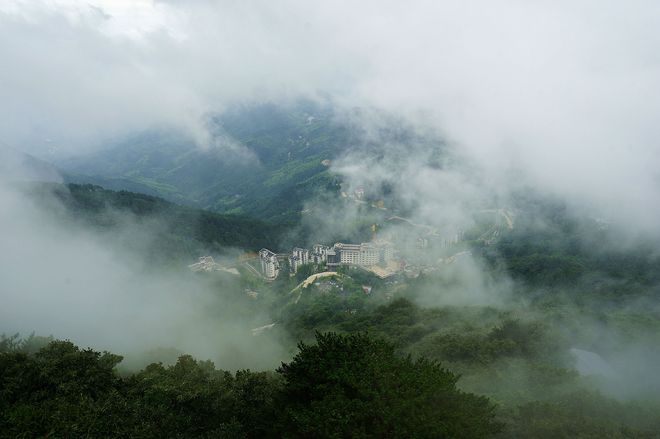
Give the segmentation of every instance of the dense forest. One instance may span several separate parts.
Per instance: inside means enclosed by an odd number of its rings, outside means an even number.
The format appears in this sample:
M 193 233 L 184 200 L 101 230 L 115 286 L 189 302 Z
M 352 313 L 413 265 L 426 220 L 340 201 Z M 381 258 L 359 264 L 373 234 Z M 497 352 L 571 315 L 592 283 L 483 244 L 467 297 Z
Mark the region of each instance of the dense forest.
M 483 306 L 456 306 L 420 307 L 410 300 L 401 298 L 378 305 L 361 300 L 358 291 L 343 297 L 333 296 L 309 297 L 288 308 L 285 318 L 288 329 L 303 339 L 312 339 L 314 329 L 335 330 L 345 333 L 364 331 L 389 341 L 401 355 L 435 359 L 462 377 L 459 382 L 460 389 L 487 396 L 497 404 L 498 419 L 506 425 L 500 437 L 545 437 L 549 438 L 598 437 L 657 437 L 660 430 L 660 405 L 652 389 L 642 397 L 643 403 L 625 403 L 603 394 L 598 379 L 581 376 L 575 369 L 575 360 L 570 352 L 573 346 L 587 346 L 601 352 L 612 348 L 612 341 L 600 339 L 600 334 L 580 335 L 589 332 L 589 317 L 599 318 L 604 326 L 617 327 L 628 334 L 624 343 L 633 343 L 641 334 L 658 329 L 656 325 L 641 327 L 639 322 L 596 311 L 590 316 L 581 315 L 573 306 L 566 304 L 552 308 L 505 309 Z M 420 284 L 412 284 L 409 291 L 399 294 L 413 299 Z M 623 382 L 635 381 L 635 377 L 622 377 Z
M 518 207 L 518 215 L 515 228 L 504 234 L 495 246 L 483 249 L 483 254 L 492 262 L 503 261 L 509 274 L 531 286 L 569 286 L 574 284 L 591 294 L 609 294 L 611 299 L 625 300 L 628 296 L 640 293 L 658 295 L 660 280 L 660 253 L 652 242 L 635 242 L 633 246 L 625 239 L 626 235 L 603 220 L 585 215 L 571 214 L 569 207 L 559 200 L 531 192 L 518 195 L 514 202 Z
M 651 371 L 623 366 L 628 364 L 653 365 L 660 325 L 648 301 L 657 296 L 658 256 L 652 247 L 637 246 L 634 251 L 612 246 L 611 230 L 593 219 L 570 216 L 563 205 L 546 200 L 525 201 L 517 209 L 516 228 L 504 231 L 496 242 L 486 245 L 471 232 L 457 250 L 467 247 L 484 266 L 468 275 L 505 280 L 503 289 L 490 287 L 488 303 L 457 304 L 444 300 L 456 286 L 457 276 L 469 261 L 461 261 L 415 277 L 399 276 L 385 280 L 357 268 L 340 267 L 340 276 L 293 293 L 299 282 L 319 267 L 303 266 L 294 277 L 282 276 L 268 284 L 239 265 L 240 277 L 224 274 L 199 274 L 195 278 L 215 291 L 218 299 L 207 306 L 220 320 L 234 314 L 247 321 L 251 315 L 268 314 L 291 357 L 275 370 L 220 370 L 209 361 L 180 353 L 151 359 L 152 364 L 121 360 L 123 353 L 100 352 L 51 338 L 3 336 L 0 345 L 0 434 L 4 437 L 331 437 L 660 438 L 660 407 L 654 383 L 642 382 Z M 127 227 L 148 228 L 157 238 L 150 250 L 163 256 L 157 263 L 180 265 L 205 251 L 220 252 L 230 246 L 254 249 L 267 245 L 276 248 L 289 224 L 270 224 L 240 216 L 216 214 L 173 204 L 156 197 L 83 185 L 39 184 L 22 188 L 63 223 L 111 236 Z M 617 369 L 610 375 L 580 372 L 578 352 L 597 355 Z M 649 357 L 637 358 L 633 346 L 644 350 Z
M 76 347 L 73 343 L 40 337 L 3 337 L 0 343 L 1 437 L 29 436 L 102 437 L 440 437 L 467 438 L 493 437 L 512 438 L 656 438 L 660 429 L 659 403 L 624 403 L 603 395 L 594 383 L 565 366 L 562 348 L 570 340 L 539 320 L 514 318 L 510 313 L 487 308 L 423 309 L 404 299 L 381 305 L 367 305 L 356 319 L 346 312 L 346 298 L 325 295 L 320 301 L 311 298 L 290 314 L 287 325 L 309 341 L 300 343 L 293 359 L 274 371 L 218 371 L 210 361 L 198 361 L 185 354 L 172 364 L 155 363 L 133 373 L 117 368 L 122 356 Z M 314 328 L 335 327 L 343 334 L 314 332 Z
M 273 372 L 253 372 L 245 370 L 232 373 L 216 369 L 212 363 L 181 356 L 174 365 L 151 364 L 139 373 L 119 377 L 114 368 L 122 358 L 111 353 L 82 349 L 67 341 L 53 341 L 34 352 L 34 339 L 4 338 L 0 343 L 0 437 L 182 437 L 447 437 L 483 438 L 499 431 L 502 427 L 495 419 L 493 405 L 486 398 L 463 392 L 456 388 L 457 377 L 433 361 L 397 356 L 391 344 L 359 334 L 346 336 L 317 333 L 315 345 L 301 344 L 294 358 Z

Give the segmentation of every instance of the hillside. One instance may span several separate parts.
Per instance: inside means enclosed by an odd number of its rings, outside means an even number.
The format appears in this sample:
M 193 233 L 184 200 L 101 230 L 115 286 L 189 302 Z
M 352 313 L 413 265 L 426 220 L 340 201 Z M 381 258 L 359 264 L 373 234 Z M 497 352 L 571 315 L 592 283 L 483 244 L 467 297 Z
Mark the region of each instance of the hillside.
M 156 437 L 161 430 L 160 418 L 170 419 L 166 429 L 193 437 L 227 428 L 233 438 L 247 431 L 262 436 L 265 428 L 276 437 L 283 425 L 297 426 L 286 413 L 304 413 L 311 419 L 308 431 L 315 432 L 320 420 L 350 419 L 356 426 L 382 419 L 381 414 L 399 406 L 409 416 L 427 406 L 435 414 L 433 403 L 419 402 L 416 382 L 424 377 L 423 387 L 440 380 L 427 373 L 429 364 L 454 378 L 449 389 L 454 396 L 466 395 L 488 419 L 489 432 L 471 437 L 658 437 L 657 385 L 636 378 L 655 373 L 659 328 L 656 310 L 646 305 L 657 291 L 657 253 L 641 247 L 632 252 L 605 245 L 610 230 L 594 219 L 571 216 L 563 204 L 532 194 L 517 199 L 514 229 L 503 227 L 499 239 L 488 245 L 476 238 L 461 243 L 486 262 L 478 273 L 472 270 L 467 258 L 415 277 L 403 274 L 386 280 L 360 269 L 343 267 L 341 280 L 313 282 L 296 300 L 291 292 L 305 274 L 265 281 L 245 270 L 230 279 L 216 274 L 192 276 L 193 286 L 210 285 L 211 293 L 204 305 L 218 325 L 231 315 L 241 319 L 236 336 L 253 351 L 279 340 L 291 357 L 281 359 L 289 365 L 307 357 L 310 371 L 292 377 L 303 378 L 304 395 L 287 391 L 287 366 L 259 373 L 225 371 L 185 355 L 169 364 L 159 357 L 154 364 L 128 372 L 115 369 L 120 357 L 106 364 L 104 374 L 112 384 L 89 380 L 91 391 L 79 389 L 66 400 L 55 390 L 36 400 L 22 400 L 23 391 L 12 393 L 6 405 L 9 414 L 24 410 L 37 418 L 40 413 L 63 413 L 63 420 L 33 424 L 62 432 L 81 424 L 96 429 L 96 418 L 77 418 L 100 410 L 123 421 L 102 428 L 131 436 L 146 430 Z M 84 185 L 32 185 L 32 195 L 55 197 L 65 207 L 62 219 L 74 227 L 82 223 L 117 239 L 132 225 L 156 238 L 148 255 L 181 264 L 204 248 L 219 251 L 230 245 L 252 249 L 271 244 L 285 229 L 258 220 L 182 207 L 153 196 Z M 85 373 L 95 369 L 92 350 L 81 351 L 69 342 L 54 342 L 39 350 L 33 337 L 21 343 L 17 336 L 0 336 L 0 354 L 12 377 L 24 366 L 41 378 L 40 368 L 70 360 L 66 367 Z M 508 291 L 499 291 L 495 284 L 486 293 L 501 298 L 482 304 L 483 300 L 454 303 L 451 297 L 459 282 L 460 294 L 468 294 L 474 277 L 516 281 L 502 284 Z M 37 428 L 15 415 L 0 419 L 8 432 Z M 483 418 L 455 402 L 443 402 L 443 414 L 449 409 L 468 414 L 464 422 L 473 423 Z M 361 348 L 355 355 L 349 355 L 355 340 L 389 354 L 373 363 L 371 352 Z M 611 371 L 606 377 L 580 363 L 583 356 L 596 358 Z M 184 352 L 173 338 L 164 342 L 168 352 Z M 168 388 L 165 400 L 144 398 L 160 392 Z M 217 349 L 219 360 L 239 353 Z M 114 395 L 116 405 L 104 406 L 107 393 Z M 52 386 L 28 377 L 24 383 Z M 221 340 L 225 333 L 216 331 L 210 340 Z M 340 386 L 327 398 L 329 384 Z M 405 383 L 391 380 L 402 376 L 409 377 Z M 348 382 L 336 382 L 336 376 L 347 377 Z M 402 437 L 425 437 L 413 432 Z M 190 328 L 201 324 L 197 321 L 185 325 Z M 394 364 L 397 371 L 382 368 Z M 234 413 L 224 408 L 239 407 Z M 238 423 L 234 418 L 245 411 Z
M 102 231 L 115 232 L 129 223 L 138 229 L 142 228 L 154 237 L 149 250 L 156 260 L 179 260 L 188 261 L 206 252 L 218 252 L 230 247 L 247 250 L 257 250 L 264 246 L 276 248 L 283 229 L 279 226 L 240 215 L 224 215 L 175 204 L 154 196 L 124 191 L 114 191 L 105 189 L 99 186 L 70 184 L 31 184 L 28 192 L 38 199 L 43 206 L 51 206 L 55 214 L 61 215 L 66 223 L 81 223 Z M 49 202 L 52 196 L 59 202 L 55 206 L 64 206 L 62 211 Z
M 191 138 L 169 131 L 151 130 L 114 141 L 98 152 L 85 156 L 74 157 L 57 163 L 66 173 L 68 182 L 97 184 L 113 189 L 134 191 L 162 197 L 168 200 L 224 213 L 235 213 L 278 220 L 293 220 L 302 209 L 303 201 L 318 190 L 337 190 L 338 184 L 328 171 L 328 161 L 344 150 L 349 141 L 348 129 L 334 122 L 333 111 L 309 104 L 299 104 L 289 108 L 264 104 L 236 108 L 210 120 L 209 129 L 213 136 L 211 147 L 201 149 Z

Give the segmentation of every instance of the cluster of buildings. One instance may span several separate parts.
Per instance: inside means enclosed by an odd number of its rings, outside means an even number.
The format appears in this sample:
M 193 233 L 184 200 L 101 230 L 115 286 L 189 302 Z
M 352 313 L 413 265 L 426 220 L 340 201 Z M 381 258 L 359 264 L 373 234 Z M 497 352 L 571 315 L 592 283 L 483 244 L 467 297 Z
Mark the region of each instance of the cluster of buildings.
M 342 265 L 366 267 L 372 267 L 378 265 L 388 265 L 394 258 L 394 248 L 391 243 L 384 241 L 373 241 L 373 242 L 357 244 L 337 243 L 330 247 L 318 244 L 313 246 L 311 250 L 303 248 L 294 248 L 290 254 L 277 254 L 265 248 L 259 251 L 259 256 L 261 267 L 261 272 L 264 277 L 270 280 L 277 278 L 280 272 L 280 262 L 286 260 L 291 273 L 295 274 L 302 265 L 313 263 L 317 265 L 324 265 L 330 268 Z

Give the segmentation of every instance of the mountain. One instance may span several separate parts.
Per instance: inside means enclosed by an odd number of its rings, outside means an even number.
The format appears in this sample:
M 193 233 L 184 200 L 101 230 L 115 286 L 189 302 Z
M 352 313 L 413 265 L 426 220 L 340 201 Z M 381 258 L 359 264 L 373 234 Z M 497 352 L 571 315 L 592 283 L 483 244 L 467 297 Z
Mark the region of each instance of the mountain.
M 45 208 L 51 208 L 53 215 L 60 218 L 66 224 L 81 224 L 92 227 L 99 231 L 117 232 L 129 222 L 139 231 L 144 227 L 144 232 L 154 237 L 148 252 L 158 262 L 179 260 L 188 261 L 208 252 L 222 252 L 228 248 L 237 248 L 245 250 L 257 250 L 264 246 L 276 249 L 284 229 L 280 226 L 239 215 L 225 215 L 185 206 L 181 206 L 153 196 L 125 191 L 113 191 L 92 185 L 32 183 L 24 187 L 25 192 Z
M 98 152 L 61 161 L 57 165 L 65 171 L 68 182 L 98 184 L 111 189 L 128 190 L 157 196 L 176 202 L 219 212 L 244 214 L 281 222 L 295 219 L 303 207 L 304 200 L 318 191 L 338 190 L 338 182 L 328 171 L 329 162 L 344 150 L 351 141 L 350 130 L 344 125 L 337 123 L 332 110 L 310 104 L 301 103 L 288 107 L 266 104 L 238 107 L 210 119 L 208 128 L 212 136 L 211 145 L 203 149 L 191 138 L 169 130 L 150 130 L 111 142 Z

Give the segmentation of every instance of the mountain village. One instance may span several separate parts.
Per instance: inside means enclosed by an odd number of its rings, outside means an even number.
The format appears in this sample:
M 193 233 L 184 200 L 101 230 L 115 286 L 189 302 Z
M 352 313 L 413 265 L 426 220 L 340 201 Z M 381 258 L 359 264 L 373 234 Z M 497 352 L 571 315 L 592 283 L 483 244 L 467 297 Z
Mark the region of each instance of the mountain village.
M 314 245 L 311 250 L 297 247 L 289 254 L 277 254 L 266 248 L 259 250 L 259 258 L 262 277 L 268 280 L 274 280 L 279 276 L 284 262 L 288 265 L 290 274 L 295 274 L 301 266 L 307 264 L 324 265 L 329 269 L 336 268 L 343 265 L 359 267 L 371 272 L 381 278 L 387 278 L 401 271 L 403 267 L 401 261 L 395 260 L 395 248 L 393 244 L 387 241 L 379 240 L 360 244 L 336 243 L 331 247 L 319 244 Z

